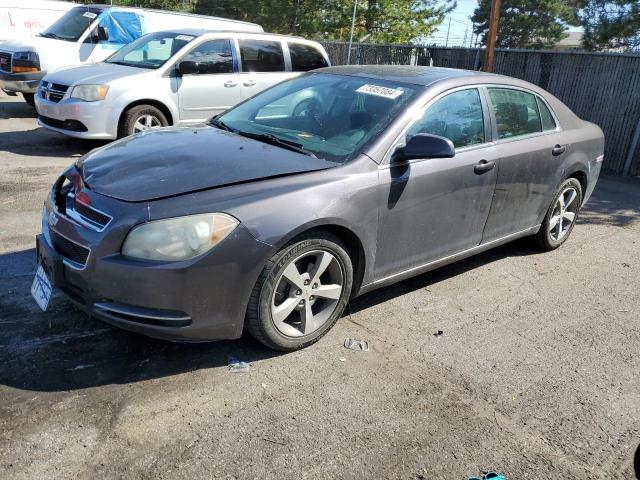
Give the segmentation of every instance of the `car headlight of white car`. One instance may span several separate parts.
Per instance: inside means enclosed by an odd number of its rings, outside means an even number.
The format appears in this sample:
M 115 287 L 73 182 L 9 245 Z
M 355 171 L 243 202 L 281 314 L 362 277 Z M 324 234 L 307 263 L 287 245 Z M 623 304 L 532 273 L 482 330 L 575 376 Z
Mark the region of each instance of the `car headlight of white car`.
M 72 88 L 70 96 L 72 98 L 79 99 L 84 101 L 91 102 L 102 100 L 106 97 L 109 87 L 108 85 L 78 85 Z
M 123 255 L 134 259 L 168 261 L 178 261 L 190 259 L 202 254 L 213 248 L 231 233 L 238 226 L 239 221 L 230 215 L 218 213 L 185 216 L 149 222 L 136 226 L 131 230 L 125 240 L 122 250 Z

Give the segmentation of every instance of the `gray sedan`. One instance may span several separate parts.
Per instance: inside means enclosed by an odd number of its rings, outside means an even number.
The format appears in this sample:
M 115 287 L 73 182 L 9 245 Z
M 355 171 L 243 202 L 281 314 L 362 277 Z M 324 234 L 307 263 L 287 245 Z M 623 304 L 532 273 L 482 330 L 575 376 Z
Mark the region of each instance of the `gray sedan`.
M 137 134 L 89 153 L 63 173 L 52 189 L 43 209 L 42 234 L 37 237 L 38 272 L 31 292 L 43 309 L 55 287 L 92 315 L 125 329 L 171 340 L 198 341 L 238 338 L 245 329 L 270 348 L 285 350 L 301 348 L 315 342 L 335 324 L 350 298 L 525 236 L 533 236 L 543 250 L 554 250 L 569 238 L 580 209 L 595 187 L 603 157 L 603 134 L 597 126 L 579 119 L 562 102 L 532 84 L 506 77 L 459 70 L 420 67 L 356 66 L 324 68 L 274 86 L 199 127 L 162 129 Z

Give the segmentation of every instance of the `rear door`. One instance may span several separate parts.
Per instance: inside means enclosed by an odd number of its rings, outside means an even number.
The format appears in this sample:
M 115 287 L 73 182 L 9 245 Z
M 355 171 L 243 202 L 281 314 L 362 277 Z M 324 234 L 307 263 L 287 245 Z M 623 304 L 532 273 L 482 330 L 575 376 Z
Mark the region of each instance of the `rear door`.
M 546 103 L 534 93 L 521 89 L 491 86 L 486 89 L 496 127 L 495 134 L 497 138 L 498 174 L 495 195 L 483 237 L 483 242 L 494 240 L 532 227 L 539 223 L 549 205 L 560 174 L 559 170 L 566 152 L 567 147 L 564 133 L 559 129 L 555 119 Z
M 198 73 L 177 77 L 177 88 L 181 123 L 189 123 L 202 122 L 222 112 L 241 101 L 241 90 L 240 81 L 237 77 L 232 40 L 228 39 L 214 39 L 206 41 L 196 46 L 179 61 L 194 61 L 198 67 Z
M 296 75 L 291 73 L 288 58 L 285 58 L 282 40 L 265 39 L 246 37 L 248 38 L 239 37 L 237 41 L 240 58 L 240 78 L 242 99 L 246 99 L 279 82 Z
M 404 164 L 387 164 L 380 167 L 379 234 L 376 261 L 376 275 L 379 279 L 429 263 L 476 246 L 481 242 L 482 234 L 489 212 L 496 180 L 495 160 L 496 156 L 495 146 L 490 142 L 490 124 L 483 95 L 478 88 L 464 88 L 447 94 L 434 101 L 397 141 L 397 146 L 404 145 L 411 136 L 420 133 L 429 133 L 449 138 L 457 149 L 454 158 L 438 158 L 408 161 Z

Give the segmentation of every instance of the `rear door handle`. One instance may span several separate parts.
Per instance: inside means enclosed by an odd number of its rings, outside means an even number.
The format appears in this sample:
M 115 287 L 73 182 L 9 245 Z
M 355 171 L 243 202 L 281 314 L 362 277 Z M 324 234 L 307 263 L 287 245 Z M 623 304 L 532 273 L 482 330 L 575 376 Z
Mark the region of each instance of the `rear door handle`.
M 237 86 L 237 82 L 233 81 L 226 81 L 225 83 L 224 81 L 224 86 L 227 87 L 233 87 Z
M 552 149 L 552 155 L 556 156 L 560 155 L 565 152 L 566 148 L 565 146 L 557 144 Z
M 248 87 L 256 85 L 254 80 L 248 80 L 244 82 L 243 85 Z
M 474 172 L 477 174 L 482 174 L 493 169 L 495 166 L 495 161 L 480 160 L 480 162 L 474 166 Z

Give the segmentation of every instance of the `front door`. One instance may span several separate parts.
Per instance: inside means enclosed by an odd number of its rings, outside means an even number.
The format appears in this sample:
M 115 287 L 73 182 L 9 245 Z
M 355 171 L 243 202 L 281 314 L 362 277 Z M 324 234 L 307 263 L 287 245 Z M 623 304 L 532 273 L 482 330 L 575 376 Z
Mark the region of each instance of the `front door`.
M 181 61 L 194 61 L 198 67 L 197 73 L 182 76 L 177 78 L 177 86 L 180 114 L 180 124 L 203 122 L 237 104 L 241 99 L 241 85 L 234 66 L 232 44 L 230 39 L 217 39 L 207 41 L 193 48 Z
M 403 164 L 383 166 L 380 170 L 379 236 L 376 263 L 376 276 L 380 279 L 477 246 L 481 242 L 483 229 L 490 210 L 496 179 L 496 150 L 490 141 L 490 131 L 480 91 L 474 87 L 450 93 L 437 100 L 427 109 L 422 117 L 410 126 L 405 136 L 397 142 L 401 146 L 413 135 L 420 133 L 436 134 L 451 139 L 456 149 L 456 157 L 415 160 Z
M 496 145 L 498 158 L 498 175 L 494 200 L 484 233 L 483 242 L 487 242 L 528 229 L 540 223 L 553 197 L 559 179 L 561 165 L 567 149 L 564 133 L 556 129 L 556 123 L 545 102 L 532 93 L 526 91 L 506 88 L 488 87 L 488 97 L 496 122 L 498 140 Z

